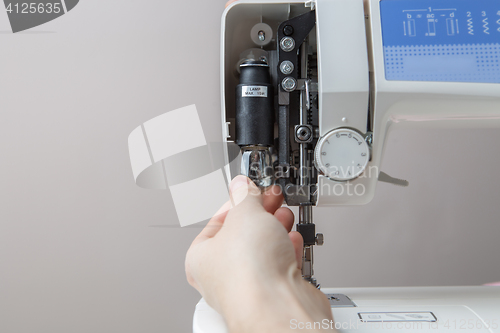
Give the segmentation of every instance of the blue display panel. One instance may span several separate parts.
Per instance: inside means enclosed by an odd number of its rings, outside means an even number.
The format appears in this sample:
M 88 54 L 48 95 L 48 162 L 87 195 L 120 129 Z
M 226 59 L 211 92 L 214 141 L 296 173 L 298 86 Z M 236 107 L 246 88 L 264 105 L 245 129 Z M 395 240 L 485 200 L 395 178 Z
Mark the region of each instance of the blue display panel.
M 435 81 L 500 83 L 500 0 L 381 0 L 380 4 L 386 80 L 413 81 Z

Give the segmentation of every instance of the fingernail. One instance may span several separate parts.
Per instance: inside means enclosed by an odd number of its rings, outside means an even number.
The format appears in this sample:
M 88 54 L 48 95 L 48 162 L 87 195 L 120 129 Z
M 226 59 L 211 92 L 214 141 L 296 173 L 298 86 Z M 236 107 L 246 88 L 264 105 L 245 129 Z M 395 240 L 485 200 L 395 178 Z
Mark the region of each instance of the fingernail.
M 244 176 L 238 176 L 234 178 L 230 185 L 230 188 L 231 192 L 235 192 L 237 189 L 242 187 L 243 186 L 248 186 L 248 178 Z

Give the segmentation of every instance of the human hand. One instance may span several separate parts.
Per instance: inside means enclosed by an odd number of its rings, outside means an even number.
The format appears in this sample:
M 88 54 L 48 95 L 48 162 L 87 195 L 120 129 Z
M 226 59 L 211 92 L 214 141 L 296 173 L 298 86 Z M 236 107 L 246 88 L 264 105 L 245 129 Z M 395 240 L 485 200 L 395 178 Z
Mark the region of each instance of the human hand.
M 263 193 L 247 177 L 237 176 L 230 185 L 231 202 L 226 203 L 210 221 L 193 242 L 186 256 L 186 273 L 189 283 L 201 293 L 207 303 L 223 315 L 231 331 L 244 332 L 282 332 L 290 330 L 290 320 L 295 319 L 299 321 L 319 321 L 332 318 L 329 303 L 324 294 L 302 279 L 299 267 L 302 254 L 302 236 L 293 230 L 294 214 L 287 208 L 281 207 L 283 200 L 279 187 L 273 186 Z M 253 319 L 249 321 L 250 313 Z

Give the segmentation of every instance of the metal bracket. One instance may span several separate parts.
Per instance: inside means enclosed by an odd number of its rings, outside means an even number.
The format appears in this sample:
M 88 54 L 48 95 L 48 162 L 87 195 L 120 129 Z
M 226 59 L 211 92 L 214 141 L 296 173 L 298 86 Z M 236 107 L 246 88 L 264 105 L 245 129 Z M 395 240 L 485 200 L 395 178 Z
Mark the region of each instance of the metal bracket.
M 296 90 L 306 90 L 311 93 L 312 92 L 318 92 L 318 82 L 309 80 L 307 79 L 299 79 L 297 83 L 297 87 Z
M 350 307 L 357 307 L 357 305 L 347 296 L 343 294 L 325 294 L 328 299 L 330 303 L 331 308 Z
M 306 13 L 288 20 L 281 23 L 278 29 L 277 35 L 278 65 L 277 71 L 278 73 L 278 78 L 277 82 L 281 83 L 286 77 L 292 77 L 295 81 L 299 79 L 297 70 L 298 66 L 298 58 L 296 50 L 298 50 L 304 41 L 316 24 L 316 14 L 314 9 Z M 294 69 L 292 73 L 288 74 L 284 74 L 280 71 L 279 66 L 284 61 L 290 61 L 293 65 Z M 284 49 L 280 46 L 280 42 L 287 38 L 293 41 L 293 50 Z M 282 86 L 279 90 L 283 90 Z
M 310 204 L 310 194 L 311 190 L 310 185 L 295 185 L 290 183 L 284 187 L 283 193 L 285 200 L 288 206 L 299 206 L 302 204 Z

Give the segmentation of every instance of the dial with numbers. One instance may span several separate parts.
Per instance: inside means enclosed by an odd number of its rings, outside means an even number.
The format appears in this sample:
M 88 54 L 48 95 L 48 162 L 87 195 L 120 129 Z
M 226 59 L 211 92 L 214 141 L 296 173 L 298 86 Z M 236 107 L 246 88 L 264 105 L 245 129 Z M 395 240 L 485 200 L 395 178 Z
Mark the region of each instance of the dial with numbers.
M 365 169 L 368 163 L 370 156 L 370 149 L 363 135 L 354 130 L 345 128 L 340 128 L 329 132 L 318 141 L 315 151 L 315 164 L 317 169 L 324 175 L 336 181 L 347 181 L 359 177 Z

